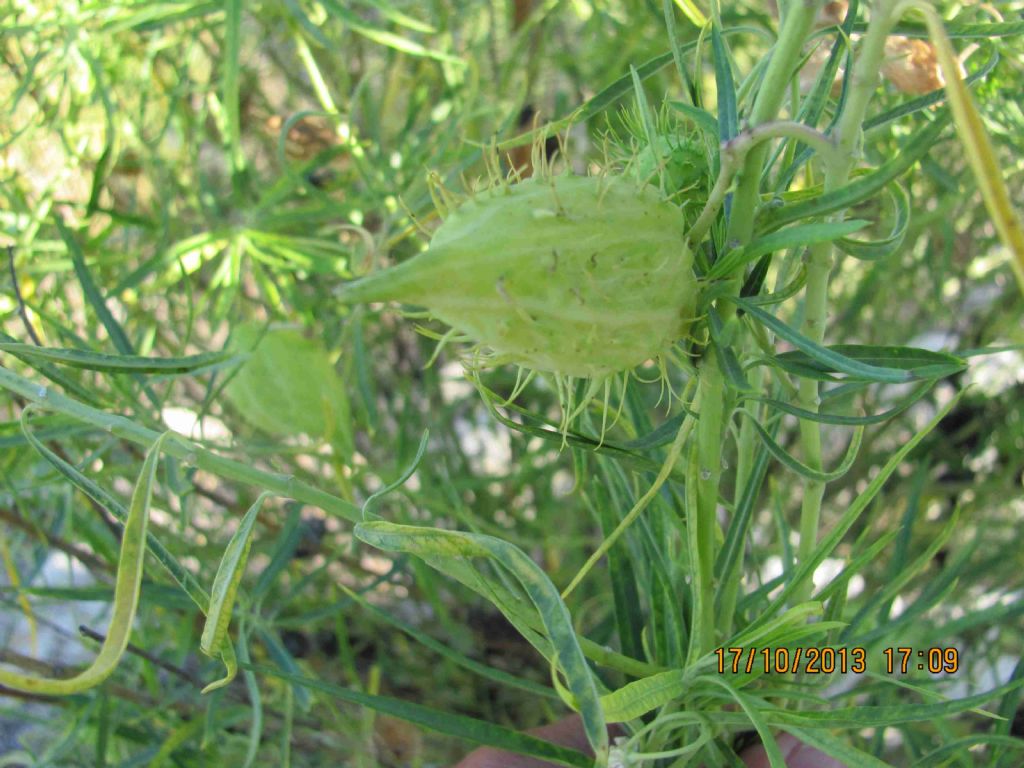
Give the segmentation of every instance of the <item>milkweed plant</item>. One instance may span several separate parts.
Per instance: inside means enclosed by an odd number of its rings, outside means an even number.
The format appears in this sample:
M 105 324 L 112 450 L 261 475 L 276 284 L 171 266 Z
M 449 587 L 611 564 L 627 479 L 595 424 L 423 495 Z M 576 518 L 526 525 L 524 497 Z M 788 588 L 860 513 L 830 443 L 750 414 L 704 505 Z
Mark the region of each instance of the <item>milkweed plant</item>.
M 978 373 L 1020 356 L 1024 253 L 1021 207 L 1021 10 L 914 0 L 726 6 L 681 0 L 643 7 L 515 2 L 508 9 L 427 10 L 411 3 L 289 4 L 11 8 L 2 90 L 12 122 L 3 132 L 7 274 L 0 384 L 7 394 L 1 448 L 5 620 L 16 643 L 0 657 L 0 682 L 28 734 L 0 764 L 440 766 L 480 744 L 568 766 L 734 766 L 752 742 L 783 768 L 782 733 L 845 765 L 1020 765 L 1021 664 L 999 666 L 1020 653 L 1022 470 L 1024 423 L 1019 382 L 995 386 Z M 539 73 L 559 66 L 579 80 L 546 120 L 526 105 L 550 86 Z M 550 743 L 524 729 L 576 713 L 589 751 Z M 988 298 L 940 344 L 923 332 L 949 326 L 948 306 L 960 293 Z M 60 624 L 51 610 L 72 600 L 104 606 L 80 631 Z M 55 560 L 89 575 L 84 583 L 57 587 L 42 576 Z M 587 55 L 558 50 L 558 39 L 619 34 Z M 28 161 L 50 143 L 67 167 L 51 177 Z M 85 661 L 42 648 L 54 632 L 62 645 L 86 643 Z

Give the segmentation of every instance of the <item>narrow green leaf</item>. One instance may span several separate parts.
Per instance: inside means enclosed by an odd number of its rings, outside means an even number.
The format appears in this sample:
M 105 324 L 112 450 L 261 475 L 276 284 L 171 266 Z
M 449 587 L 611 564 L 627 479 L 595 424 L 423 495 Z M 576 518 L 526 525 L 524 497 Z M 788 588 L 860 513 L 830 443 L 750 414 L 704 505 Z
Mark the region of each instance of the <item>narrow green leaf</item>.
M 916 387 L 894 407 L 881 413 L 863 416 L 848 416 L 804 409 L 782 401 L 770 398 L 756 398 L 774 408 L 799 418 L 820 423 L 849 426 L 866 425 L 881 423 L 887 421 L 903 412 L 923 397 L 934 385 L 933 380 L 925 380 Z
M 733 574 L 742 562 L 744 546 L 747 532 L 753 516 L 754 506 L 764 480 L 768 464 L 768 449 L 761 447 L 757 452 L 739 503 L 729 525 L 724 542 L 716 557 L 715 570 L 716 578 L 727 584 L 735 583 L 730 580 L 729 574 Z M 776 422 L 771 427 L 773 431 L 778 429 L 780 423 Z
M 948 112 L 943 112 L 916 134 L 906 140 L 904 148 L 898 155 L 872 171 L 862 175 L 836 190 L 815 196 L 808 199 L 769 209 L 759 217 L 758 225 L 761 230 L 774 230 L 787 223 L 825 215 L 849 208 L 861 201 L 869 198 L 881 191 L 890 183 L 907 171 L 920 159 L 933 149 L 949 118 Z
M 105 298 L 96 284 L 86 263 L 84 255 L 73 233 L 68 229 L 59 215 L 54 220 L 71 258 L 74 270 L 86 298 L 104 327 L 118 352 L 123 355 L 134 355 L 134 350 L 124 330 L 109 309 Z M 135 380 L 139 382 L 150 402 L 155 406 L 159 406 L 160 400 L 152 389 L 142 381 L 141 377 L 134 375 Z
M 829 729 L 850 728 L 890 727 L 903 723 L 937 720 L 972 710 L 993 718 L 998 716 L 978 709 L 984 704 L 1024 685 L 1024 679 L 1017 679 L 979 694 L 933 703 L 919 703 L 876 706 L 862 705 L 829 709 L 822 711 L 806 711 L 802 712 L 775 710 L 769 718 L 776 724 L 784 727 L 791 726 Z
M 890 232 L 886 237 L 867 241 L 841 237 L 836 240 L 836 247 L 848 254 L 862 260 L 876 261 L 891 256 L 902 246 L 910 221 L 910 206 L 909 197 L 901 185 L 894 181 L 886 187 L 894 206 L 893 224 Z
M 849 469 L 855 460 L 859 450 L 863 434 L 864 426 L 860 425 L 856 427 L 853 437 L 842 462 L 835 470 L 828 472 L 816 470 L 800 462 L 785 451 L 756 420 L 753 415 L 750 415 L 754 429 L 770 453 L 785 466 L 792 471 L 804 477 L 817 482 L 827 483 L 842 477 Z
M 637 452 L 669 442 L 674 438 L 677 430 L 669 427 L 667 422 L 645 438 L 618 446 L 607 440 L 603 441 L 577 433 L 571 430 L 564 432 L 553 428 L 549 429 L 530 424 L 527 420 L 536 418 L 536 414 L 510 403 L 505 407 L 523 416 L 523 423 L 504 416 L 497 408 L 491 408 L 492 415 L 502 424 L 512 430 L 553 443 L 560 447 L 567 444 L 572 447 L 603 455 L 638 471 L 659 471 L 661 464 Z M 502 398 L 493 392 L 478 384 L 482 392 L 491 399 L 486 402 L 501 402 Z M 682 480 L 682 472 L 673 470 L 670 476 L 674 479 Z
M 843 642 L 856 637 L 861 623 L 866 616 L 880 605 L 890 605 L 907 585 L 913 577 L 923 572 L 932 561 L 935 555 L 946 543 L 956 529 L 959 518 L 959 508 L 957 508 L 939 532 L 929 540 L 927 547 L 908 563 L 905 554 L 902 561 L 896 564 L 898 569 L 896 573 L 891 573 L 872 600 L 864 604 L 856 614 L 850 619 L 840 638 Z M 826 588 L 821 595 L 822 599 L 827 599 Z M 860 567 L 867 565 L 865 561 L 860 563 Z
M 601 705 L 607 721 L 611 723 L 627 722 L 643 716 L 669 702 L 682 697 L 692 684 L 682 670 L 670 670 L 631 682 L 613 692 L 601 697 Z
M 292 558 L 302 536 L 301 521 L 301 505 L 289 501 L 285 506 L 288 514 L 269 554 L 270 560 L 266 567 L 261 570 L 255 585 L 249 590 L 250 598 L 257 603 L 267 592 L 279 574 L 285 569 Z
M 349 598 L 377 619 L 407 634 L 425 647 L 473 673 L 499 684 L 524 690 L 534 696 L 545 698 L 557 698 L 551 689 L 524 678 L 520 678 L 496 668 L 474 661 L 451 647 L 446 643 L 436 640 L 417 628 L 410 625 L 369 602 L 364 597 L 343 584 L 338 584 Z
M 22 359 L 34 369 L 44 376 L 47 380 L 58 385 L 67 392 L 84 401 L 94 406 L 100 405 L 100 401 L 92 391 L 64 375 L 62 371 L 54 366 L 34 358 Z M 7 343 L 19 343 L 16 338 L 0 331 L 0 341 Z
M 818 730 L 813 730 L 791 727 L 786 727 L 786 731 L 795 737 L 802 743 L 815 748 L 844 765 L 862 768 L 891 768 L 891 764 L 883 761 L 871 754 L 851 746 L 846 742 L 827 733 L 824 729 Z M 933 767 L 939 763 L 929 763 Z
M 829 348 L 821 346 L 805 337 L 797 331 L 745 299 L 734 297 L 731 300 L 779 336 L 796 347 L 825 371 L 837 371 L 866 380 L 893 383 L 903 383 L 914 379 L 910 372 L 904 369 L 877 366 L 864 363 L 846 356 Z M 789 359 L 785 357 L 794 353 L 784 353 L 773 358 L 774 362 L 780 358 Z
M 298 663 L 282 642 L 278 631 L 258 624 L 255 631 L 264 647 L 269 658 L 285 673 L 299 675 L 300 671 Z M 293 684 L 292 689 L 296 701 L 301 711 L 309 713 L 313 704 L 313 698 L 309 691 L 301 685 Z
M 874 499 L 884 484 L 906 457 L 945 417 L 959 401 L 965 391 L 961 391 L 944 406 L 939 411 L 926 425 L 892 455 L 870 482 L 867 487 L 847 508 L 833 528 L 823 537 L 808 560 L 797 565 L 797 569 L 781 592 L 748 630 L 761 626 L 763 622 L 790 599 L 795 590 L 813 575 L 815 569 L 832 553 L 843 537 Z
M 40 347 L 31 344 L 0 342 L 0 351 L 8 352 L 24 360 L 29 359 L 47 361 L 75 368 L 105 372 L 122 373 L 128 372 L 139 373 L 189 373 L 228 360 L 232 355 L 226 351 L 199 354 L 174 358 L 156 358 L 131 355 L 108 355 L 84 350 Z
M 380 12 L 381 16 L 396 24 L 418 32 L 429 34 L 436 34 L 437 30 L 434 26 L 409 16 L 393 6 L 392 4 L 381 0 L 359 0 L 362 2 Z
M 933 768 L 931 766 L 956 764 L 946 758 L 955 757 L 958 751 L 963 755 L 970 755 L 977 752 L 970 748 L 985 745 L 1004 747 L 1010 750 L 1019 752 L 1024 751 L 1024 739 L 1014 736 L 1006 736 L 997 734 L 983 733 L 957 739 L 923 755 L 919 760 L 912 764 L 912 768 Z M 1009 766 L 1018 765 L 1024 761 L 1024 754 L 1005 762 L 998 762 L 994 757 L 989 766 Z M 1014 717 L 1007 718 L 1007 725 L 1012 724 Z
M 953 375 L 965 369 L 966 362 L 955 355 L 918 348 L 894 346 L 868 345 L 846 345 L 830 345 L 824 349 L 854 363 L 891 371 L 904 371 L 907 377 L 903 381 L 933 380 Z M 823 374 L 826 378 L 833 373 L 852 373 L 834 364 L 830 358 L 826 359 L 807 352 L 801 348 L 797 351 L 784 352 L 774 357 L 773 361 L 785 370 L 805 376 L 816 378 Z M 856 378 L 878 381 L 882 380 L 869 375 L 860 375 Z
M 256 676 L 251 669 L 244 669 L 243 676 L 251 706 L 251 714 L 249 734 L 246 755 L 241 768 L 250 768 L 254 764 L 263 733 L 263 705 Z M 244 619 L 240 622 L 239 633 L 239 658 L 241 662 L 247 664 L 251 662 L 248 646 L 248 633 Z M 234 658 L 234 652 L 232 649 L 230 661 L 226 659 L 229 669 L 229 675 L 234 675 L 237 664 Z M 228 640 L 224 645 L 230 649 L 231 644 Z
M 241 141 L 240 94 L 242 0 L 225 0 L 225 21 L 224 48 L 221 59 L 222 66 L 221 91 L 226 118 L 226 141 L 231 162 L 233 182 L 237 185 L 240 175 L 245 171 L 246 163 Z
M 707 275 L 707 279 L 712 280 L 727 277 L 739 269 L 767 254 L 786 249 L 806 246 L 818 243 L 835 241 L 870 224 L 867 220 L 849 220 L 840 222 L 819 222 L 786 228 L 756 238 L 745 246 L 733 249 L 715 263 Z
M 84 295 L 109 335 L 117 351 L 123 355 L 134 355 L 134 350 L 124 330 L 110 311 L 85 262 L 84 255 L 76 239 L 59 216 L 53 219 L 65 244 Z
M 466 67 L 466 62 L 459 58 L 450 54 L 428 48 L 410 39 L 376 27 L 371 26 L 337 0 L 319 0 L 324 9 L 341 20 L 354 32 L 374 42 L 397 50 L 412 56 L 428 58 L 442 61 L 462 67 Z
M 379 421 L 376 397 L 371 382 L 369 355 L 367 355 L 362 322 L 362 309 L 356 309 L 352 315 L 353 330 L 352 335 L 354 366 L 356 373 L 356 380 L 361 402 L 366 413 L 368 423 L 371 433 L 376 431 Z
M 306 34 L 310 38 L 323 48 L 327 49 L 331 49 L 331 43 L 316 24 L 310 19 L 296 0 L 284 0 L 284 6 Z
M 619 78 L 592 97 L 570 114 L 558 120 L 497 144 L 497 150 L 502 151 L 530 143 L 538 138 L 551 136 L 572 124 L 582 124 L 609 108 L 633 88 L 632 74 L 630 73 Z M 638 74 L 643 80 L 658 72 L 673 61 L 673 52 L 668 52 L 655 57 L 636 68 Z M 685 51 L 692 50 L 697 44 L 692 42 L 681 47 Z
M 669 106 L 682 114 L 693 122 L 704 134 L 708 138 L 717 144 L 719 140 L 718 137 L 718 122 L 714 115 L 701 108 L 679 101 L 668 101 Z
M 752 392 L 753 389 L 745 377 L 741 366 L 731 345 L 723 336 L 725 329 L 720 316 L 713 306 L 708 309 L 708 326 L 713 342 L 712 347 L 720 368 L 724 373 L 732 388 L 739 392 L 746 393 Z
M 786 768 L 786 761 L 779 748 L 769 727 L 764 720 L 760 713 L 759 706 L 767 706 L 765 702 L 758 698 L 741 693 L 720 676 L 706 676 L 701 679 L 713 685 L 717 685 L 725 689 L 744 711 L 760 737 L 770 764 L 771 768 Z
M 351 503 L 302 481 L 293 476 L 264 471 L 248 463 L 223 457 L 179 436 L 165 445 L 167 454 L 215 474 L 272 491 L 277 494 L 319 507 L 330 513 L 354 522 L 359 519 L 359 509 Z M 58 392 L 51 391 L 0 366 L 0 387 L 18 394 L 29 402 L 105 431 L 120 438 L 147 445 L 159 437 L 158 433 L 128 418 L 99 411 Z
M 223 678 L 206 686 L 201 692 L 205 693 L 228 684 L 233 678 L 237 668 L 232 668 L 228 656 L 233 660 L 234 653 L 230 641 L 225 642 L 228 628 L 240 582 L 244 573 L 257 515 L 267 497 L 273 494 L 264 491 L 259 496 L 242 519 L 237 530 L 229 541 L 219 565 L 212 588 L 207 616 L 200 642 L 200 649 L 207 655 L 223 654 L 228 674 Z
M 728 53 L 722 34 L 720 20 L 714 18 L 711 25 L 711 36 L 718 104 L 718 133 L 720 142 L 724 143 L 735 137 L 739 132 L 737 106 L 735 86 Z
M 424 430 L 416 453 L 413 460 L 396 480 L 384 486 L 379 490 L 370 495 L 363 504 L 362 513 L 363 521 L 380 518 L 372 511 L 379 499 L 405 484 L 417 469 L 425 453 L 429 440 L 429 430 Z
M 967 22 L 952 20 L 945 25 L 945 32 L 948 37 L 954 39 L 991 39 L 1003 37 L 1014 37 L 1024 34 L 1024 21 L 978 22 Z M 916 38 L 923 38 L 931 36 L 929 30 L 921 25 L 909 21 L 900 23 L 894 28 L 893 33 Z M 858 31 L 863 31 L 863 23 Z
M 759 290 L 767 273 L 770 257 L 764 256 L 751 272 L 741 291 L 741 297 L 758 306 L 768 306 L 781 303 L 795 296 L 803 290 L 807 279 L 807 270 L 804 264 L 800 265 L 794 278 L 786 285 L 770 294 L 755 295 L 754 291 Z

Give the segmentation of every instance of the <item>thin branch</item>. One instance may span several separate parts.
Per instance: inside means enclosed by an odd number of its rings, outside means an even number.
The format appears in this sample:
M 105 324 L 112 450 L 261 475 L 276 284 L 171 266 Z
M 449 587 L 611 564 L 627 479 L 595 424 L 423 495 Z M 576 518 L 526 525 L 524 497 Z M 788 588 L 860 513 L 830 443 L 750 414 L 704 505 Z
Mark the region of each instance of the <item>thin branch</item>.
M 109 574 L 112 569 L 110 565 L 90 552 L 77 545 L 68 542 L 62 538 L 44 530 L 30 522 L 13 510 L 0 507 L 0 520 L 13 527 L 18 528 L 30 535 L 39 539 L 41 543 L 59 550 L 75 558 L 91 570 L 98 578 L 109 579 Z
M 18 305 L 18 313 L 24 325 L 29 336 L 35 345 L 43 346 L 28 316 L 28 312 L 21 293 L 15 266 L 15 257 L 14 246 L 7 246 L 9 271 L 12 283 L 12 289 Z
M 160 658 L 129 642 L 126 646 L 127 651 L 174 675 L 196 687 L 200 687 L 202 683 L 196 676 L 186 670 Z M 78 629 L 81 634 L 91 639 L 103 643 L 107 636 L 84 625 L 79 625 Z

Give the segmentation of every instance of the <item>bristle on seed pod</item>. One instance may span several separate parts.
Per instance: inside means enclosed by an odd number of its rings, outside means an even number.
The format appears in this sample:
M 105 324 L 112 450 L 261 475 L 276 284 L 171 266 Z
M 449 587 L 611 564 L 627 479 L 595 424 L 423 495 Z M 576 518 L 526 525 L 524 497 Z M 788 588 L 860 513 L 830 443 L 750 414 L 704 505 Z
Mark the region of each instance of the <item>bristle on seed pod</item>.
M 574 379 L 591 379 L 587 392 L 594 393 L 612 377 L 658 357 L 688 332 L 696 306 L 696 282 L 686 241 L 686 219 L 677 206 L 662 200 L 657 190 L 626 176 L 588 177 L 546 174 L 516 183 L 499 183 L 458 203 L 447 191 L 436 191 L 444 220 L 433 236 L 428 249 L 409 260 L 346 285 L 338 296 L 344 303 L 397 302 L 420 306 L 478 345 L 473 360 L 491 365 L 514 363 L 526 369 L 554 374 L 560 392 L 568 392 Z M 562 397 L 566 417 L 583 407 Z

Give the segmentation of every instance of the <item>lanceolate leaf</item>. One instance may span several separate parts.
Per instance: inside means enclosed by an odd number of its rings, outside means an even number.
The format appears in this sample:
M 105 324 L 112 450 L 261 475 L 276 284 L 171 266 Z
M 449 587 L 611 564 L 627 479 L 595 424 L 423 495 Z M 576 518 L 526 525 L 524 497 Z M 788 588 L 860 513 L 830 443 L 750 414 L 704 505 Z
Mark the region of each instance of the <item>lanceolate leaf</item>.
M 824 348 L 856 363 L 892 370 L 902 370 L 908 374 L 908 380 L 934 380 L 955 374 L 966 367 L 966 362 L 955 355 L 918 348 L 891 346 L 857 345 L 834 345 Z M 831 378 L 830 374 L 843 372 L 851 374 L 829 360 L 825 360 L 802 350 L 781 353 L 774 358 L 774 362 L 787 371 L 803 376 Z M 870 380 L 879 380 L 867 375 L 858 377 Z
M 933 380 L 926 380 L 920 384 L 905 398 L 892 408 L 880 413 L 863 416 L 848 416 L 804 409 L 786 402 L 769 398 L 757 398 L 763 402 L 779 410 L 802 419 L 828 424 L 852 426 L 882 423 L 900 414 L 920 399 L 933 387 Z
M 22 358 L 29 365 L 41 373 L 47 380 L 60 386 L 67 392 L 92 405 L 99 405 L 100 401 L 92 391 L 77 382 L 66 377 L 61 371 L 51 364 L 34 358 Z M 0 330 L 0 341 L 7 343 L 18 343 L 16 339 Z
M 791 227 L 758 237 L 747 245 L 729 252 L 715 263 L 707 275 L 708 280 L 727 277 L 736 270 L 758 259 L 763 255 L 789 248 L 808 246 L 816 243 L 833 241 L 867 226 L 870 222 L 863 220 L 851 220 L 840 222 L 819 222 Z
M 793 352 L 784 352 L 773 357 L 772 361 L 784 370 L 789 362 L 798 367 L 799 375 L 841 373 L 860 379 L 898 384 L 920 378 L 936 378 L 954 373 L 964 367 L 951 368 L 952 361 L 958 359 L 950 355 L 941 357 L 944 365 L 939 366 L 939 360 L 932 358 L 926 367 L 915 369 L 907 365 L 905 355 L 893 352 L 904 347 L 862 347 L 849 345 L 836 348 L 824 347 L 812 341 L 768 312 L 746 299 L 731 298 L 737 305 L 758 319 L 760 323 L 802 352 L 804 356 L 798 356 Z M 888 362 L 886 367 L 878 366 L 846 354 L 842 350 L 859 351 L 872 350 L 862 356 L 866 359 Z M 911 350 L 918 353 L 926 350 Z
M 718 96 L 718 118 L 719 140 L 723 143 L 735 137 L 738 132 L 738 118 L 735 88 L 728 52 L 722 35 L 720 19 L 712 22 L 711 35 L 714 58 L 715 77 Z
M 891 727 L 897 724 L 935 719 L 970 710 L 978 712 L 977 707 L 1024 685 L 1024 679 L 1017 679 L 982 693 L 961 698 L 933 703 L 916 703 L 912 705 L 867 706 L 863 705 L 829 709 L 815 712 L 811 711 L 800 712 L 776 710 L 770 719 L 776 724 L 803 727 L 835 729 L 840 728 Z
M 670 670 L 630 683 L 615 691 L 602 697 L 601 704 L 608 722 L 624 722 L 635 719 L 662 706 L 667 703 L 682 696 L 686 691 L 691 683 L 682 670 Z
M 902 244 L 910 221 L 910 203 L 908 195 L 896 181 L 886 187 L 894 205 L 893 224 L 890 232 L 886 237 L 867 241 L 844 237 L 837 239 L 836 244 L 839 249 L 850 255 L 862 260 L 879 260 L 887 257 L 898 251 Z

